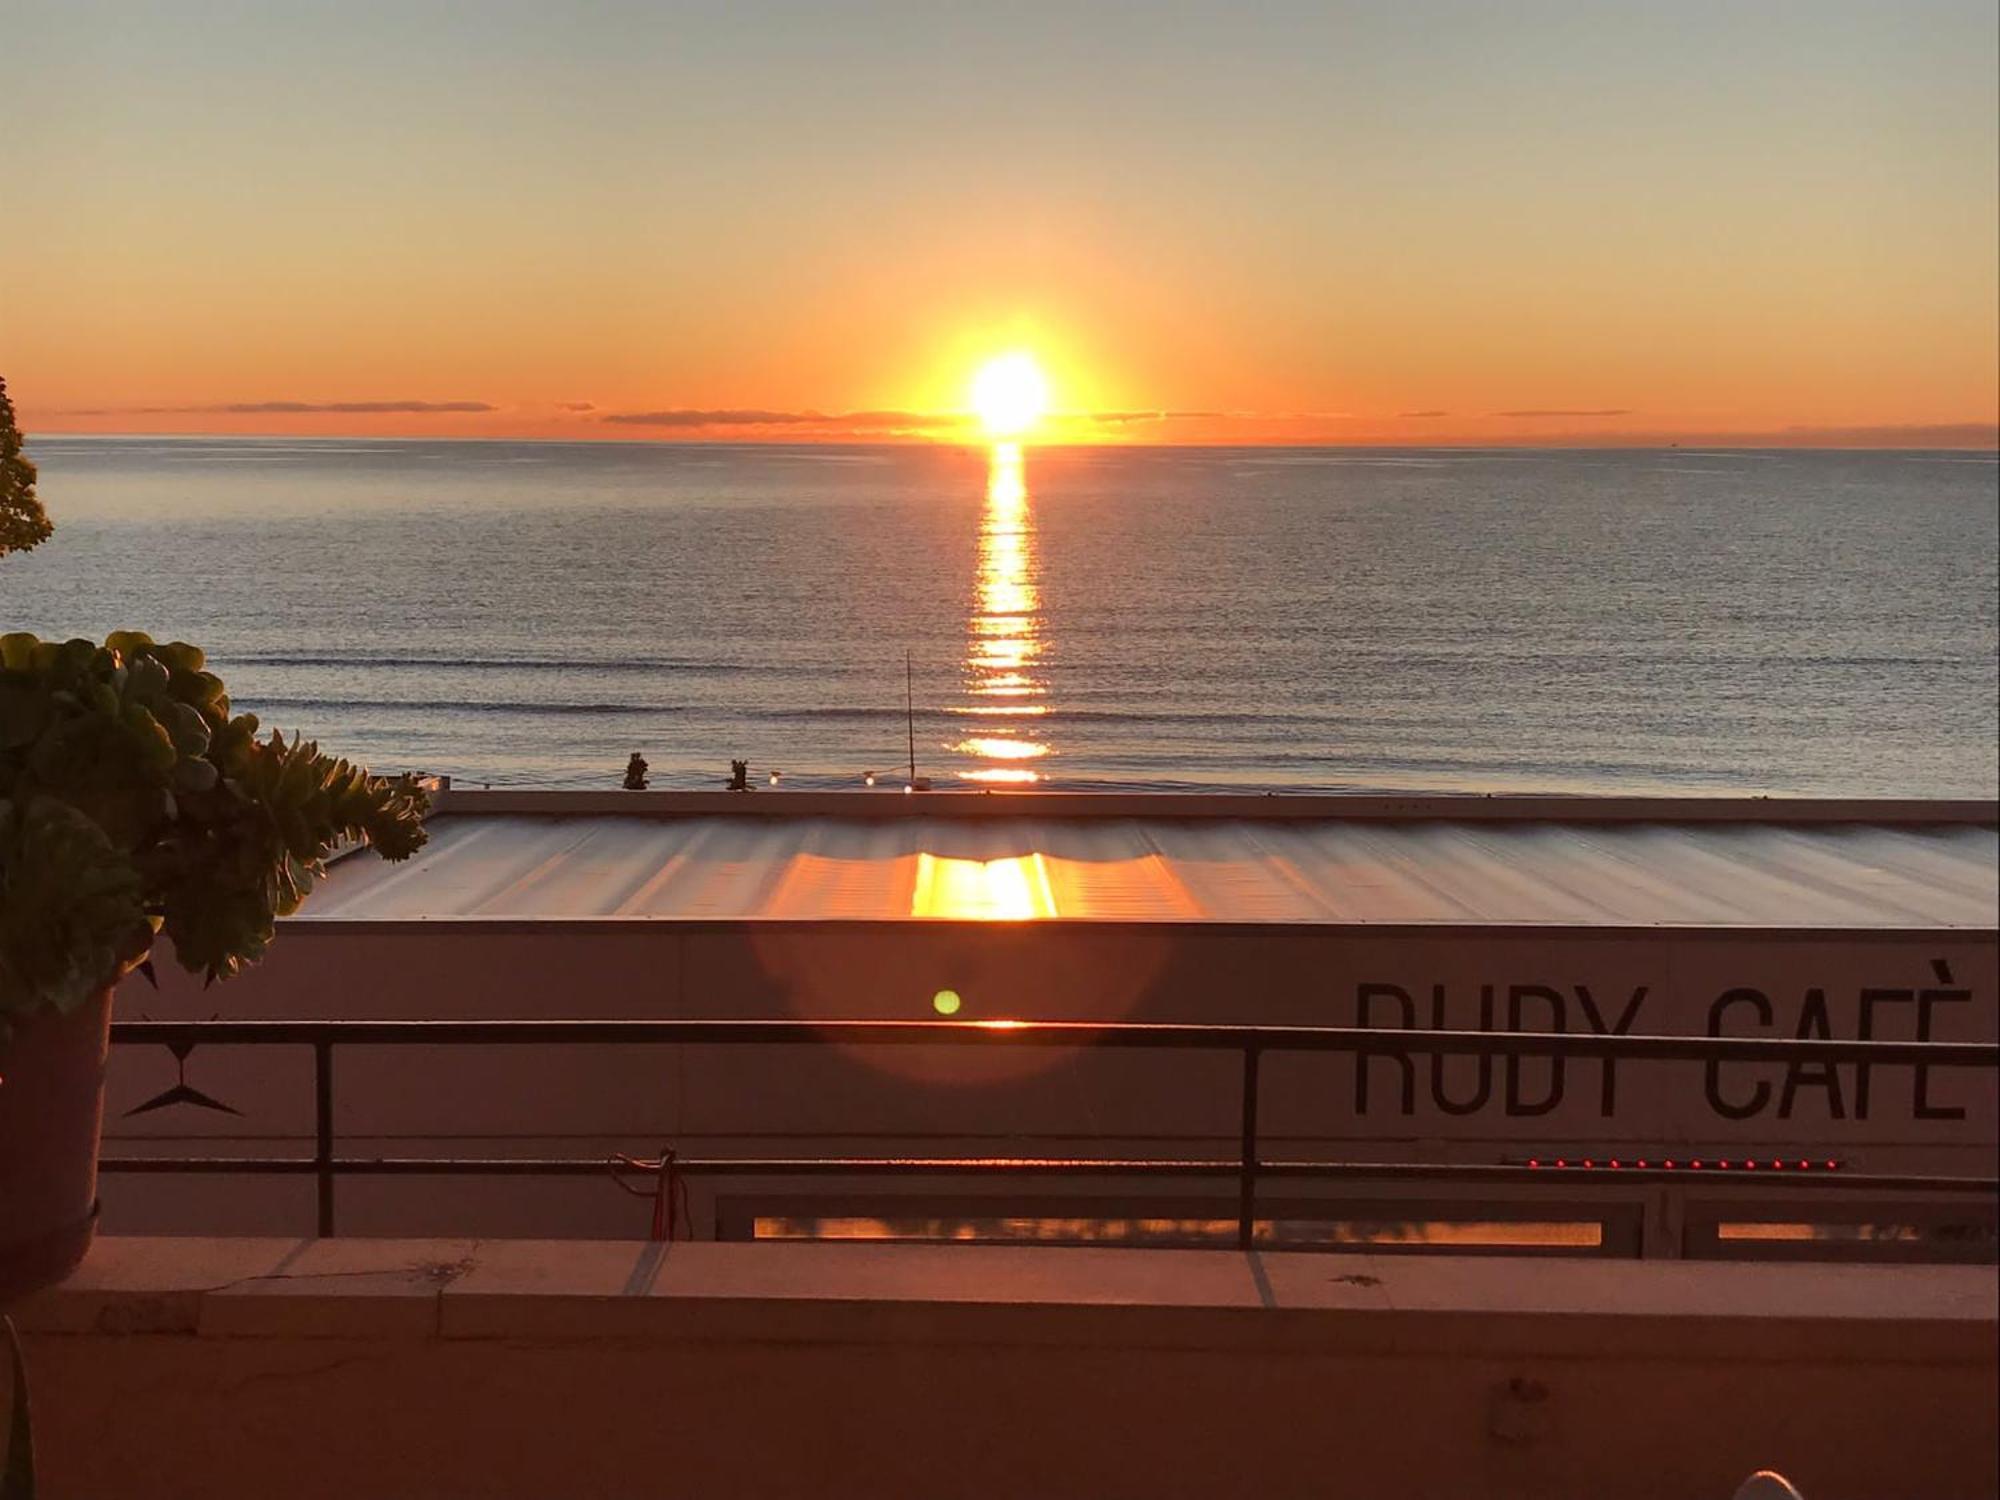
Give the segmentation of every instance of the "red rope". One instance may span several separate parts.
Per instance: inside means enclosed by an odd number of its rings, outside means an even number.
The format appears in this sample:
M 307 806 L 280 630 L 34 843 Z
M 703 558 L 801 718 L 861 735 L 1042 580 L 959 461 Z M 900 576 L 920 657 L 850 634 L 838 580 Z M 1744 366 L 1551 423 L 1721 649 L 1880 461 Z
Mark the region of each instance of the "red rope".
M 667 1242 L 692 1237 L 692 1216 L 686 1180 L 678 1171 L 676 1150 L 666 1146 L 657 1160 L 650 1162 L 621 1154 L 614 1156 L 608 1166 L 614 1182 L 623 1190 L 635 1196 L 648 1196 L 653 1200 L 649 1239 L 655 1242 Z M 621 1169 L 650 1174 L 654 1180 L 650 1189 L 635 1187 L 625 1181 Z

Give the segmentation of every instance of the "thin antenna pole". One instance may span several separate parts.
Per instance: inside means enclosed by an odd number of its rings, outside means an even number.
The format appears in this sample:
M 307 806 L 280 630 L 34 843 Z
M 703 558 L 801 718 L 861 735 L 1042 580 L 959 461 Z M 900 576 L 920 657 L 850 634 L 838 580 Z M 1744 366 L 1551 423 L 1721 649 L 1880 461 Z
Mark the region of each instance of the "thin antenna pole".
M 908 736 L 909 768 L 910 783 L 914 785 L 916 778 L 916 768 L 914 748 L 913 685 L 913 671 L 910 652 L 906 647 L 906 727 Z

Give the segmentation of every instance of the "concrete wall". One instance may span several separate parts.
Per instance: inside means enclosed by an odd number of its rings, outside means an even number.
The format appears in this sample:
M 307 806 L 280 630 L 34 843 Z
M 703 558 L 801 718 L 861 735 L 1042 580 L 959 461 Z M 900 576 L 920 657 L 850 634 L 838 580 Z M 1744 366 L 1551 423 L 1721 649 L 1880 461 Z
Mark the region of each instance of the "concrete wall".
M 117 994 L 118 1018 L 349 1019 L 725 1018 L 730 1019 L 936 1019 L 931 998 L 946 987 L 963 998 L 958 1020 L 1032 1019 L 1522 1030 L 1739 1035 L 1992 1041 L 2000 958 L 1990 939 L 1902 933 L 1838 939 L 1816 934 L 1557 934 L 1545 930 L 1378 934 L 1335 928 L 1253 929 L 1214 924 L 696 924 L 298 923 L 257 969 L 215 993 L 162 966 L 163 990 L 129 979 Z M 1238 1061 L 1232 1054 L 1083 1054 L 996 1044 L 986 1049 L 675 1048 L 455 1049 L 341 1054 L 337 1127 L 343 1135 L 678 1139 L 870 1137 L 891 1150 L 940 1136 L 1085 1137 L 1130 1134 L 1234 1142 Z M 1265 1075 L 1263 1131 L 1351 1155 L 1371 1141 L 1459 1143 L 1474 1161 L 1521 1154 L 1839 1155 L 1864 1170 L 1978 1171 L 2000 1121 L 1991 1074 L 1906 1068 L 1874 1067 L 1865 1104 L 1858 1066 L 1788 1080 L 1784 1067 L 1727 1064 L 1712 1089 L 1729 1106 L 1763 1100 L 1752 1118 L 1732 1119 L 1716 1105 L 1701 1065 L 1446 1061 L 1273 1055 Z M 204 1049 L 189 1060 L 187 1079 L 244 1112 L 240 1118 L 185 1108 L 127 1117 L 180 1075 L 164 1047 L 116 1052 L 107 1095 L 107 1140 L 301 1138 L 311 1131 L 310 1060 L 283 1050 Z M 1862 1007 L 1864 991 L 1916 996 L 1947 959 L 1961 999 L 1925 1010 L 1920 1038 L 1915 1003 Z M 1716 997 L 1748 990 L 1767 997 L 1768 1018 L 1744 1001 L 1715 1018 Z
M 131 979 L 117 994 L 119 1017 L 399 1019 L 566 1018 L 935 1019 L 930 998 L 947 985 L 963 997 L 960 1021 L 1011 1018 L 1588 1030 L 1703 1034 L 1716 997 L 1749 986 L 1770 999 L 1767 1025 L 1744 1003 L 1729 1009 L 1726 1030 L 1785 1039 L 1800 1034 L 1913 1039 L 1916 1002 L 1862 1009 L 1864 991 L 1916 996 L 1945 961 L 1966 999 L 1925 1012 L 1931 1040 L 1992 1040 L 1999 973 L 1991 937 L 1735 932 L 1392 931 L 1215 924 L 643 923 L 293 923 L 262 966 L 220 991 L 207 991 L 162 963 L 162 990 Z M 337 1055 L 335 1122 L 343 1154 L 604 1157 L 676 1147 L 684 1156 L 945 1155 L 1222 1157 L 1237 1149 L 1240 1062 L 1233 1053 L 1095 1052 L 1006 1046 L 983 1049 L 630 1047 L 350 1049 Z M 1724 1065 L 1709 1079 L 1700 1064 L 1445 1060 L 1272 1054 L 1264 1065 L 1260 1134 L 1270 1157 L 1497 1162 L 1507 1157 L 1838 1158 L 1850 1171 L 1989 1174 L 2000 1101 L 1990 1072 L 1911 1067 Z M 301 1048 L 198 1048 L 182 1067 L 163 1046 L 115 1048 L 106 1096 L 106 1154 L 305 1155 L 312 1133 L 311 1057 Z M 342 1227 L 360 1232 L 614 1235 L 644 1221 L 609 1184 L 341 1184 Z M 310 1188 L 297 1181 L 106 1176 L 106 1223 L 120 1233 L 284 1233 L 310 1229 Z M 241 1113 L 185 1106 L 132 1114 L 183 1078 Z M 1720 1114 L 1710 1087 L 1728 1101 L 1763 1100 L 1753 1119 Z M 1511 986 L 1533 990 L 1509 1016 Z
M 107 1240 L 72 1281 L 15 1309 L 29 1336 L 47 1491 L 67 1497 L 114 1496 L 905 1496 L 1512 1496 L 1727 1497 L 1753 1468 L 1781 1467 L 1815 1500 L 1995 1495 L 1996 1295 L 1991 1269 L 1548 1262 L 994 1248 L 428 1241 Z

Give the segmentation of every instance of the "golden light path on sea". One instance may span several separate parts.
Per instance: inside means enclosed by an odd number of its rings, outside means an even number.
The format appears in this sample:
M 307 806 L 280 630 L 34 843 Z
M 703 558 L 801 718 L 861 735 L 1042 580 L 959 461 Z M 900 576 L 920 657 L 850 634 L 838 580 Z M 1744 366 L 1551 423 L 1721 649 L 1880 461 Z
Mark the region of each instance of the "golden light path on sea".
M 1047 757 L 1052 746 L 1033 731 L 1032 721 L 1048 716 L 1047 686 L 1035 669 L 1044 646 L 1033 513 L 1027 489 L 1022 446 L 1002 441 L 991 449 L 985 505 L 982 515 L 964 674 L 966 700 L 950 711 L 985 721 L 952 748 L 977 763 L 957 771 L 958 778 L 975 783 L 1020 785 L 1038 781 L 1039 773 L 1021 763 Z

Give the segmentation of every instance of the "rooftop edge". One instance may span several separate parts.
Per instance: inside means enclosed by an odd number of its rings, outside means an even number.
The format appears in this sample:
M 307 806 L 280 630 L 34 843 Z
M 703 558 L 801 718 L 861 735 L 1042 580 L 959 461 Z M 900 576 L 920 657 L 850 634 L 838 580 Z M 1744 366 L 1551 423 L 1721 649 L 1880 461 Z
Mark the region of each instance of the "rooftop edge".
M 1030 818 L 1049 819 L 1447 821 L 1601 823 L 1629 822 L 1799 824 L 2000 825 L 2000 799 L 1980 799 L 1503 795 L 1395 796 L 1347 794 L 1086 792 L 992 790 L 973 792 L 756 791 L 478 790 L 450 787 L 436 794 L 436 815 L 509 815 L 682 817 L 837 818 L 865 820 Z

